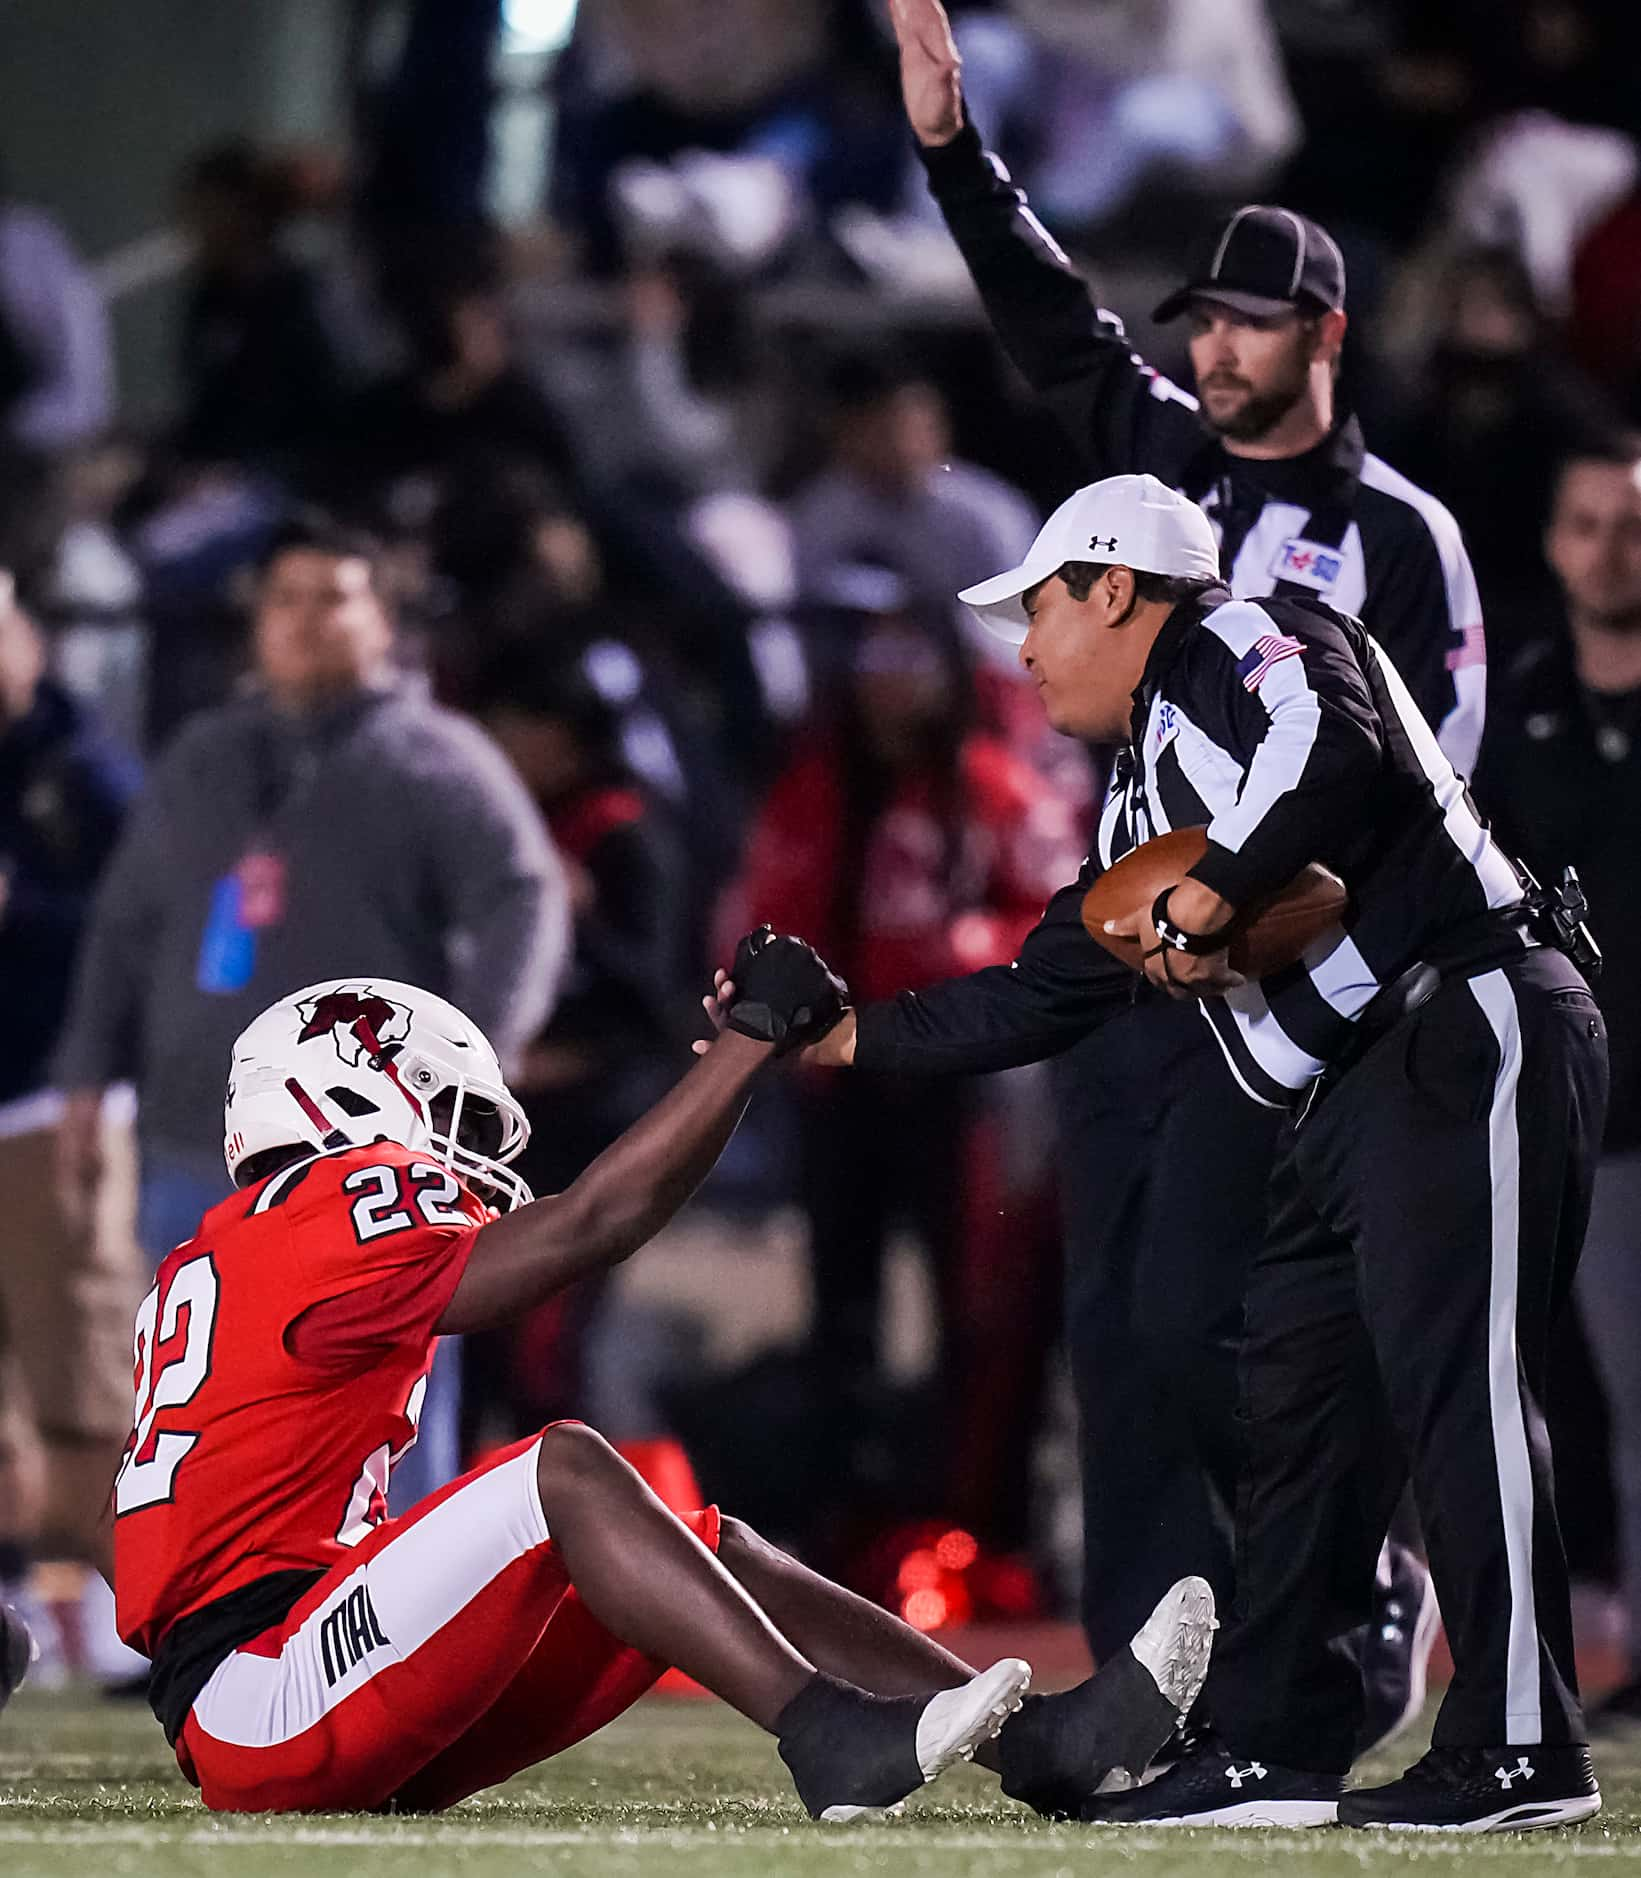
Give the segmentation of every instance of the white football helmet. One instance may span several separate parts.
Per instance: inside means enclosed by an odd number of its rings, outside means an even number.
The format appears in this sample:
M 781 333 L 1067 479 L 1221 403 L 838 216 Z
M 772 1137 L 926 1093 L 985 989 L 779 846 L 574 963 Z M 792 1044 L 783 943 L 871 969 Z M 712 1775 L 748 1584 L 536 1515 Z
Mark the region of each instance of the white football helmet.
M 506 1211 L 531 1200 L 529 1187 L 505 1165 L 523 1151 L 531 1125 L 506 1086 L 495 1050 L 479 1028 L 449 1002 L 395 980 L 354 978 L 314 984 L 276 1002 L 245 1027 L 232 1049 L 225 1107 L 225 1157 L 230 1176 L 266 1150 L 304 1144 L 320 1152 L 387 1139 L 423 1153 L 492 1194 Z

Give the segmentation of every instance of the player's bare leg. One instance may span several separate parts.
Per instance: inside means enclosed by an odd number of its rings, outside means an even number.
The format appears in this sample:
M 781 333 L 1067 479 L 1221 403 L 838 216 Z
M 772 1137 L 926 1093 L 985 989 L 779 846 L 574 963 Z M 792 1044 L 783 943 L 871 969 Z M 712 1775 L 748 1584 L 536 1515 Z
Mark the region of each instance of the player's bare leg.
M 881 1695 L 918 1694 L 962 1685 L 977 1673 L 973 1667 L 882 1607 L 817 1574 L 769 1542 L 742 1521 L 727 1517 L 722 1520 L 718 1558 L 784 1635 L 818 1668 Z
M 1002 1776 L 1005 1791 L 1046 1813 L 1075 1815 L 1082 1799 L 1134 1783 L 1195 1699 L 1207 1669 L 1214 1618 L 1212 1595 L 1204 1581 L 1186 1578 L 1168 1592 L 1138 1636 L 1093 1677 L 1064 1694 L 1031 1698 L 973 1758 Z M 885 1610 L 809 1570 L 738 1520 L 724 1520 L 718 1557 L 774 1623 L 819 1668 L 884 1696 L 962 1686 L 977 1673 L 961 1659 Z
M 773 1730 L 783 1709 L 813 1680 L 816 1668 L 791 1645 L 710 1552 L 661 1503 L 637 1474 L 592 1430 L 574 1423 L 552 1426 L 541 1439 L 538 1479 L 545 1522 L 579 1595 L 602 1625 L 633 1647 L 682 1668 L 764 1729 Z
M 919 1692 L 883 1697 L 820 1669 L 785 1637 L 739 1581 L 666 1509 L 641 1479 L 595 1432 L 579 1424 L 559 1424 L 542 1434 L 537 1476 L 545 1522 L 579 1596 L 605 1629 L 640 1651 L 677 1666 L 777 1737 L 801 1796 L 814 1816 L 842 1820 L 867 1809 L 892 1806 L 992 1736 L 1020 1701 L 1030 1670 L 1013 1660 L 955 1687 L 925 1683 Z
M 719 1561 L 743 1585 L 770 1619 L 821 1670 L 883 1696 L 922 1694 L 964 1685 L 978 1673 L 972 1666 L 882 1607 L 819 1575 L 767 1541 L 743 1522 L 726 1516 L 721 1523 Z M 979 1764 L 1000 1772 L 999 1752 L 996 1740 L 982 1744 L 973 1757 Z

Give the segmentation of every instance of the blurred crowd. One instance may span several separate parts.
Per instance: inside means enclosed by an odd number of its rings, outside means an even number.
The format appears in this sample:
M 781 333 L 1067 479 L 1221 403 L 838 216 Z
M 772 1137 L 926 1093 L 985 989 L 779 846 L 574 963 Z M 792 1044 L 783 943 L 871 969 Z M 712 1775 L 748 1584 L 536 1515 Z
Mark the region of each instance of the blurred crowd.
M 589 0 L 545 77 L 553 124 L 537 224 L 502 230 L 486 210 L 504 9 L 416 0 L 389 66 L 361 65 L 347 154 L 214 144 L 175 180 L 190 256 L 173 339 L 179 401 L 168 424 L 125 427 L 107 307 L 51 207 L 0 194 L 0 1157 L 8 1219 L 0 1313 L 10 1357 L 0 1467 L 0 1582 L 20 1579 L 30 1555 L 97 1556 L 80 1511 L 129 1413 L 125 1326 L 137 1281 L 223 1192 L 219 1081 L 238 1025 L 295 985 L 359 968 L 429 985 L 491 1030 L 536 1125 L 525 1173 L 539 1191 L 564 1185 L 679 1072 L 711 969 L 749 921 L 803 932 L 866 998 L 1006 959 L 1082 854 L 1101 756 L 1053 741 L 1011 663 L 955 607 L 956 588 L 1018 562 L 1068 463 L 986 334 L 912 156 L 877 0 Z M 1249 197 L 1301 208 L 1338 236 L 1352 279 L 1345 385 L 1385 457 L 1452 507 L 1469 543 L 1487 615 L 1493 712 L 1480 793 L 1539 869 L 1581 864 L 1620 998 L 1635 999 L 1633 823 L 1641 670 L 1600 622 L 1641 620 L 1641 29 L 1632 0 L 960 0 L 953 10 L 972 114 L 1112 305 L 1140 304 L 1212 216 Z M 631 1437 L 682 1431 L 710 1492 L 877 1592 L 887 1527 L 931 1520 L 1045 1570 L 997 1574 L 1000 1606 L 1056 1599 L 1031 1462 L 1048 1390 L 1059 1251 L 1045 1104 L 1032 1074 L 919 1090 L 816 1071 L 755 1111 L 711 1189 L 726 1217 L 797 1207 L 806 1224 L 813 1325 L 803 1346 L 708 1380 L 592 1290 L 557 1301 L 518 1335 L 471 1340 L 424 1415 L 421 1486 L 480 1446 L 575 1409 Z M 884 1350 L 885 1270 L 903 1232 L 925 1257 L 935 1330 L 929 1372 L 909 1385 Z M 1615 1157 L 1641 1157 L 1641 1107 L 1630 1016 L 1615 1016 Z M 1572 1539 L 1594 1572 L 1609 1564 L 1611 1513 L 1569 1492 Z M 1604 1425 L 1588 1357 L 1569 1353 L 1571 1412 L 1598 1453 Z M 51 1326 L 70 1304 L 90 1351 L 72 1378 Z

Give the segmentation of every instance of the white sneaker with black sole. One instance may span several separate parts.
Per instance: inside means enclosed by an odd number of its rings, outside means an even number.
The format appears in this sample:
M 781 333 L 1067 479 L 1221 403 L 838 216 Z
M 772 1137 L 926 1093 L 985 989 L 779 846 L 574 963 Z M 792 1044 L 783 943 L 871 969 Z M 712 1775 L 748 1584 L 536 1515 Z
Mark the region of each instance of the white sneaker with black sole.
M 1233 1754 L 1211 1735 L 1202 1735 L 1194 1748 L 1154 1781 L 1132 1791 L 1092 1800 L 1082 1808 L 1081 1817 L 1087 1823 L 1113 1825 L 1266 1827 L 1320 1827 L 1335 1824 L 1344 1778 L 1282 1767 L 1254 1756 Z
M 780 1753 L 812 1818 L 828 1823 L 847 1824 L 866 1816 L 900 1812 L 906 1798 L 993 1739 L 1020 1706 L 1031 1680 L 1031 1666 L 1022 1660 L 1008 1657 L 955 1688 L 928 1696 L 876 1697 L 820 1674 L 784 1711 L 777 1724 Z
M 1569 1825 L 1594 1817 L 1601 1809 L 1601 1797 L 1588 1750 L 1584 1745 L 1518 1746 L 1498 1748 L 1433 1748 L 1394 1783 L 1351 1791 L 1339 1802 L 1338 1817 L 1343 1825 L 1401 1831 L 1476 1833 L 1532 1830 Z

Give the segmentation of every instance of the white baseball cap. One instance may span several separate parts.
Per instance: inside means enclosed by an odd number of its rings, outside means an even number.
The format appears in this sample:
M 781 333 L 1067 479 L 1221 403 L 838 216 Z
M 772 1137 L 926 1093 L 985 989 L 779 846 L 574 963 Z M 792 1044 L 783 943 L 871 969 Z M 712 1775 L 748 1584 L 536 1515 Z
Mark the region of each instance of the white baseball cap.
M 1201 508 L 1148 473 L 1118 475 L 1080 488 L 1047 519 L 1019 567 L 963 590 L 958 596 L 989 631 L 1017 646 L 1025 640 L 1029 624 L 1021 596 L 1069 562 L 1094 562 L 1171 576 L 1219 578 L 1218 548 L 1210 523 Z

